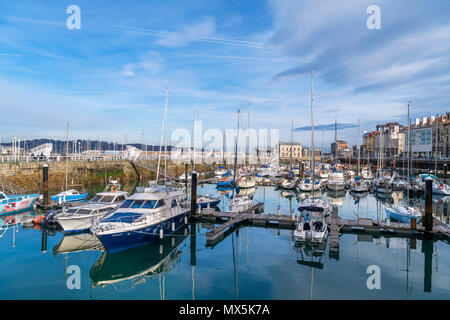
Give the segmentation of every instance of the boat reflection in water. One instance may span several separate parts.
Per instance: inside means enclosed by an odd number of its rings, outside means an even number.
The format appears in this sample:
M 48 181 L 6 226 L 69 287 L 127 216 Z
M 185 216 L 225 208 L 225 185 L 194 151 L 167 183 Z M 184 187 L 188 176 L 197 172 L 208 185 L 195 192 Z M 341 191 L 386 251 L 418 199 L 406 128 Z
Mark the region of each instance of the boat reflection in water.
M 91 297 L 96 298 L 129 290 L 140 284 L 144 283 L 158 275 L 163 275 L 177 265 L 182 255 L 180 247 L 188 235 L 188 227 L 186 226 L 162 240 L 156 243 L 152 243 L 127 250 L 114 253 L 109 253 L 105 250 L 102 255 L 94 264 L 90 270 L 90 276 L 92 283 Z M 163 293 L 161 298 L 165 298 Z
M 53 249 L 53 255 L 62 254 L 73 253 L 85 251 L 93 251 L 95 250 L 100 251 L 104 251 L 104 248 L 101 243 L 96 236 L 89 232 L 83 232 L 85 233 L 69 234 L 65 234 L 63 238 L 60 243 L 56 245 Z
M 310 268 L 310 299 L 313 300 L 314 275 L 314 269 L 318 269 L 323 270 L 324 266 L 322 259 L 324 255 L 327 244 L 327 239 L 321 243 L 301 242 L 294 242 L 293 247 L 297 254 L 297 263 Z
M 333 206 L 343 206 L 345 200 L 346 192 L 345 190 L 327 190 L 326 194 L 329 201 Z

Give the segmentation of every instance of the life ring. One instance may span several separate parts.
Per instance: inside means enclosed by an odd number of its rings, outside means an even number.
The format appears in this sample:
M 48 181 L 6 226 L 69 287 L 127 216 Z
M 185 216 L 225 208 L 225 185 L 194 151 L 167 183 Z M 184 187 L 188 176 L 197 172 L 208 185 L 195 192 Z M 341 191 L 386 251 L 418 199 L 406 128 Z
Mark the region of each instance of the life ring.
M 113 185 L 111 188 L 111 192 L 115 193 L 118 189 L 117 186 Z
M 443 188 L 443 184 L 440 184 L 439 187 L 440 190 L 443 190 L 444 186 Z

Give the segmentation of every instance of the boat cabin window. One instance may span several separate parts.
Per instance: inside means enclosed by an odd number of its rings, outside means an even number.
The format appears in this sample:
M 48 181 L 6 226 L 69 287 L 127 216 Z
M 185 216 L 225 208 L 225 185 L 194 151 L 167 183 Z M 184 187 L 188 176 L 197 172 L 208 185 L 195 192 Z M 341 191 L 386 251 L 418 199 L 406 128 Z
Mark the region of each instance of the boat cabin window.
M 125 196 L 121 195 L 123 196 L 120 196 L 116 197 L 115 201 L 113 202 L 121 202 L 125 200 Z
M 177 201 L 176 200 L 172 200 L 171 208 L 177 207 Z
M 131 206 L 131 208 L 139 208 L 143 205 L 144 201 L 145 200 L 135 200 Z
M 64 212 L 69 213 L 74 213 L 79 209 L 68 209 Z
M 127 200 L 122 204 L 121 208 L 129 208 L 133 202 L 133 200 Z
M 103 196 L 101 200 L 101 202 L 111 203 L 113 200 L 115 196 Z
M 79 214 L 90 214 L 91 212 L 91 210 L 87 209 L 81 209 L 76 213 Z
M 162 200 L 158 200 L 154 208 L 155 208 L 155 209 L 160 207 L 164 205 L 164 201 Z
M 97 195 L 93 197 L 90 202 L 99 202 L 102 197 L 98 195 Z
M 156 200 L 148 200 L 143 204 L 142 208 L 151 209 L 153 209 L 156 203 Z

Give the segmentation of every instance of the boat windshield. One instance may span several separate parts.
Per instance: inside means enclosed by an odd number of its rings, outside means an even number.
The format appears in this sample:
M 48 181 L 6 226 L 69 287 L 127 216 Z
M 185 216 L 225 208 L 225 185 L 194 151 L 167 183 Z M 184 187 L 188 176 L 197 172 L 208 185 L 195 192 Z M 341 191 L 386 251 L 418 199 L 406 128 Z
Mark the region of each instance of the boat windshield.
M 100 202 L 100 200 L 102 197 L 98 195 L 97 195 L 93 197 L 90 202 Z
M 116 196 L 103 196 L 101 200 L 101 202 L 112 203 L 115 197 Z
M 91 214 L 91 210 L 89 209 L 81 209 L 76 213 L 78 214 L 82 214 L 86 215 Z

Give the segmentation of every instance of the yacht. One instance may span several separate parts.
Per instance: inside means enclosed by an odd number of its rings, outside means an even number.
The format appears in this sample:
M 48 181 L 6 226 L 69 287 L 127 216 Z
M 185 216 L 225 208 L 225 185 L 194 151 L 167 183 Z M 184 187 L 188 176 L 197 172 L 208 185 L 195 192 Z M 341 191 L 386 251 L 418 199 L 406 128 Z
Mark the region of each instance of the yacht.
M 245 175 L 247 176 L 242 176 L 237 182 L 237 187 L 240 187 L 238 188 L 243 189 L 252 188 L 256 186 L 256 182 L 254 178 L 251 176 Z
M 299 188 L 302 191 L 307 192 L 316 191 L 320 190 L 321 186 L 321 182 L 318 180 L 317 179 L 313 180 L 309 178 L 307 178 L 300 183 Z
M 187 224 L 187 217 L 190 210 L 186 195 L 181 189 L 176 189 L 170 185 L 160 185 L 152 184 L 147 187 L 140 187 L 136 188 L 136 193 L 126 199 L 125 201 L 118 209 L 107 215 L 98 223 L 91 228 L 92 233 L 97 236 L 107 251 L 112 252 L 120 251 L 152 242 L 165 236 L 171 234 Z
M 111 181 L 106 187 L 103 192 L 98 193 L 86 204 L 79 206 L 65 208 L 60 212 L 55 214 L 52 218 L 63 228 L 65 232 L 70 232 L 86 230 L 91 228 L 93 224 L 101 220 L 104 216 L 113 211 L 123 204 L 129 192 L 121 191 L 120 188 L 120 184 L 116 181 Z M 47 217 L 48 220 L 51 217 Z
M 39 194 L 15 195 L 7 195 L 0 191 L 0 214 L 11 213 L 16 213 L 21 211 L 25 211 L 33 208 L 35 201 L 39 198 Z
M 361 175 L 364 180 L 371 180 L 375 177 L 374 176 L 372 172 L 369 167 L 364 167 L 363 169 L 362 167 Z
M 354 192 L 368 192 L 369 190 L 369 184 L 366 180 L 362 179 L 359 177 L 355 177 L 355 178 L 351 185 L 351 191 Z
M 86 199 L 89 195 L 87 191 L 83 189 L 81 192 L 75 189 L 71 189 L 64 191 L 61 192 L 53 196 L 51 196 L 51 201 L 56 202 L 73 202 L 82 200 Z
M 399 205 L 401 206 L 396 206 L 386 207 L 385 209 L 386 215 L 387 215 L 391 218 L 397 221 L 405 223 L 410 223 L 412 218 L 414 218 L 419 222 L 421 221 L 422 217 L 422 213 L 417 208 L 406 205 Z
M 320 243 L 326 241 L 328 234 L 328 227 L 325 221 L 325 217 L 329 212 L 329 204 L 322 199 L 318 198 L 308 198 L 302 201 L 298 209 L 301 214 L 297 218 L 296 227 L 294 233 L 295 240 L 300 242 L 305 241 Z
M 331 190 L 338 191 L 345 190 L 346 183 L 345 182 L 345 178 L 343 172 L 339 170 L 335 170 L 335 171 L 330 172 L 327 183 L 327 188 Z
M 236 194 L 230 198 L 229 203 L 229 208 L 231 212 L 241 212 L 246 210 L 253 206 L 253 196 L 241 195 Z

